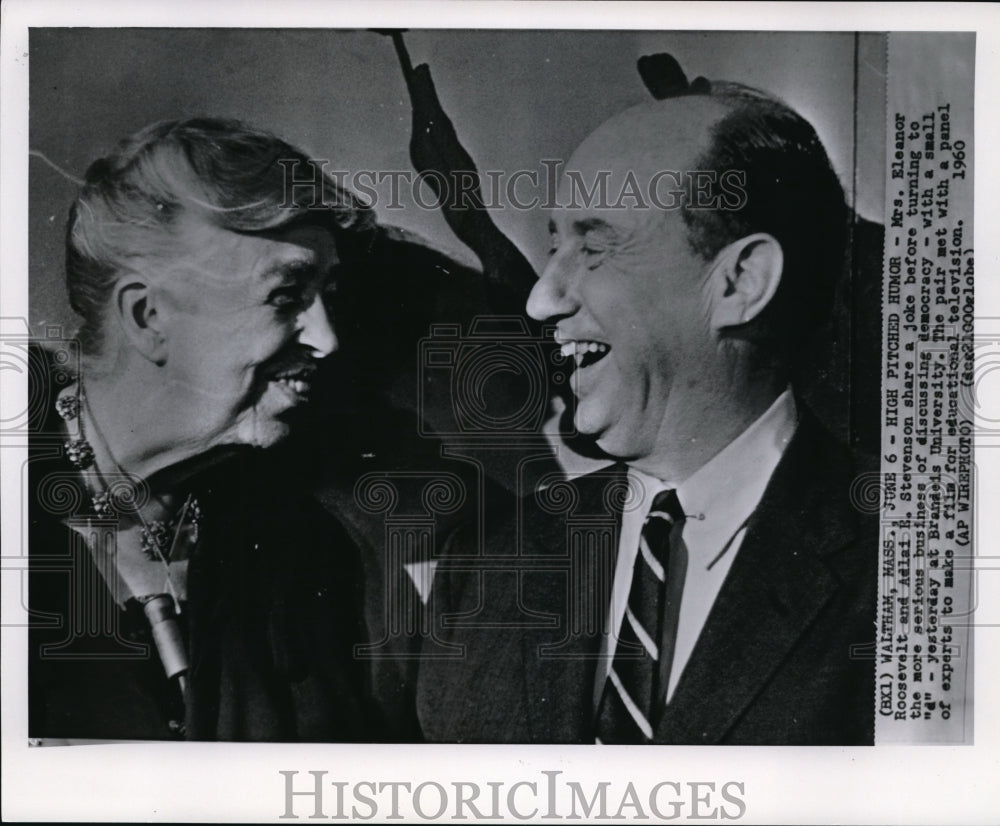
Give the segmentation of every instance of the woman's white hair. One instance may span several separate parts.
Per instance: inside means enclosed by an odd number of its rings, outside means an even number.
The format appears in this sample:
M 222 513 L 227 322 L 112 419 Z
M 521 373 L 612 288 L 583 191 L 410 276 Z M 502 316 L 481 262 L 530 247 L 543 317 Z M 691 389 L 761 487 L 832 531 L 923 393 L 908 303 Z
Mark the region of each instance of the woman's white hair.
M 70 305 L 82 318 L 79 335 L 84 352 L 92 354 L 100 351 L 104 316 L 114 285 L 122 274 L 150 259 L 178 254 L 172 233 L 180 215 L 191 211 L 221 228 L 242 232 L 259 232 L 301 221 L 323 224 L 341 239 L 346 233 L 355 236 L 375 226 L 373 210 L 323 172 L 323 165 L 277 137 L 237 121 L 206 117 L 154 123 L 123 140 L 112 153 L 91 164 L 80 192 L 70 210 L 66 241 L 66 276 Z

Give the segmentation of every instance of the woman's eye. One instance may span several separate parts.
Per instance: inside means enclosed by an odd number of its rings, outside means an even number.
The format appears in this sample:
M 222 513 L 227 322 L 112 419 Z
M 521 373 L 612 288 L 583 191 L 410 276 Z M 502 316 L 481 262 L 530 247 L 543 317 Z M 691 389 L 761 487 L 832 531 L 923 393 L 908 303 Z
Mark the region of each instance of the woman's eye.
M 280 309 L 290 309 L 301 304 L 303 300 L 303 291 L 301 287 L 297 286 L 288 286 L 284 287 L 280 287 L 272 291 L 268 297 L 268 303 Z

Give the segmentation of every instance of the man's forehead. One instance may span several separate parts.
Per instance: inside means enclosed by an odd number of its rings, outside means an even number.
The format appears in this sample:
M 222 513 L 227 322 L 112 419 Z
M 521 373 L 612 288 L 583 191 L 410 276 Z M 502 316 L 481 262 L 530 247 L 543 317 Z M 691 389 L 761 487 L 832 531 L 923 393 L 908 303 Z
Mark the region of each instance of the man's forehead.
M 549 215 L 548 228 L 550 233 L 570 232 L 581 236 L 590 234 L 599 235 L 611 241 L 625 239 L 630 232 L 634 231 L 634 220 L 623 210 L 604 210 L 575 206 L 568 206 L 550 210 Z
M 642 227 L 657 225 L 662 221 L 664 210 L 656 205 L 664 203 L 669 190 L 679 187 L 687 174 L 694 171 L 697 160 L 708 145 L 712 126 L 725 111 L 722 104 L 702 95 L 644 103 L 627 109 L 605 122 L 583 141 L 564 167 L 556 201 L 561 205 L 550 213 L 552 231 L 582 234 L 601 230 L 609 235 L 633 232 Z
M 637 177 L 649 177 L 664 169 L 687 171 L 708 144 L 711 127 L 724 112 L 722 105 L 702 95 L 642 103 L 623 111 L 602 124 L 582 142 L 566 165 L 566 172 L 576 171 L 586 179 L 603 172 L 616 181 L 621 181 L 630 173 Z

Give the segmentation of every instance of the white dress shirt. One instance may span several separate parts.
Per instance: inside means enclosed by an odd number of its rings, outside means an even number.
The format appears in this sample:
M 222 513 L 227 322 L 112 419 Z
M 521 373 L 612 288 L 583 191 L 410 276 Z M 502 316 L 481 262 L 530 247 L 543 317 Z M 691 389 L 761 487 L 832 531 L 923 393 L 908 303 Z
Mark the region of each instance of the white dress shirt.
M 687 548 L 688 560 L 681 602 L 676 643 L 666 698 L 669 702 L 745 535 L 747 522 L 759 503 L 766 487 L 797 425 L 797 410 L 791 390 L 787 389 L 751 426 L 695 473 L 679 484 L 655 478 L 629 467 L 629 483 L 641 496 L 641 500 L 623 514 L 611 604 L 594 689 L 594 708 L 596 713 L 612 663 L 618 636 L 630 591 L 633 568 L 643 525 L 655 497 L 661 491 L 676 488 L 679 501 L 686 516 L 681 533 L 681 540 Z

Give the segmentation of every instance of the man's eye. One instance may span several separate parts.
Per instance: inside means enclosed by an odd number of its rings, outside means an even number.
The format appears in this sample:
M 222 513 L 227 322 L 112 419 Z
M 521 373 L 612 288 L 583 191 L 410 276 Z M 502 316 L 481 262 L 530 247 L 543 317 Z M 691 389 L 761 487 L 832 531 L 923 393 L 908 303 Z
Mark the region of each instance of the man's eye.
M 605 261 L 610 253 L 610 248 L 601 244 L 588 242 L 581 246 L 581 251 L 585 259 L 585 263 L 588 269 L 594 270 L 601 266 Z
M 581 250 L 587 257 L 599 256 L 607 253 L 611 249 L 612 244 L 607 236 L 607 233 L 595 231 L 589 231 L 582 236 L 581 241 Z
M 558 239 L 554 236 L 550 236 L 549 248 L 547 254 L 551 257 L 557 252 L 559 247 L 558 243 Z

